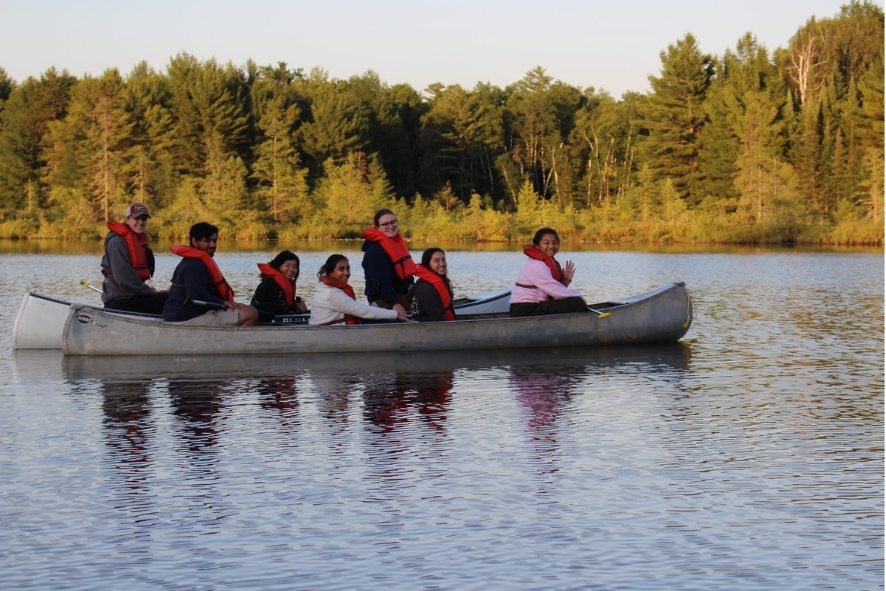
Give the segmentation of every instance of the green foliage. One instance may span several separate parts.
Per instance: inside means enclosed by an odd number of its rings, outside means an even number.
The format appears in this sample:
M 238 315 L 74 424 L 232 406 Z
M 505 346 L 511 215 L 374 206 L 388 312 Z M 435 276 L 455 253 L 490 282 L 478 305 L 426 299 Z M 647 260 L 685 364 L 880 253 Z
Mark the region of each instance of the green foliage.
M 736 241 L 883 242 L 883 11 L 873 3 L 854 0 L 831 18 L 808 20 L 783 48 L 770 52 L 748 32 L 720 57 L 705 54 L 689 34 L 661 52 L 661 71 L 650 77 L 652 91 L 619 97 L 556 80 L 539 66 L 505 89 L 481 82 L 472 88 L 434 83 L 421 93 L 405 84 L 388 85 L 372 70 L 343 81 L 317 68 L 306 74 L 281 62 L 271 66 L 222 64 L 181 53 L 158 72 L 140 62 L 126 77 L 111 68 L 100 77 L 75 78 L 52 70 L 17 84 L 0 69 L 0 236 L 102 236 L 106 219 L 118 218 L 129 201 L 145 202 L 153 210 L 152 230 L 165 237 L 181 237 L 198 219 L 216 223 L 226 235 L 247 239 L 358 238 L 378 207 L 396 210 L 408 237 L 429 240 L 525 240 L 542 224 L 557 227 L 566 239 L 618 241 Z

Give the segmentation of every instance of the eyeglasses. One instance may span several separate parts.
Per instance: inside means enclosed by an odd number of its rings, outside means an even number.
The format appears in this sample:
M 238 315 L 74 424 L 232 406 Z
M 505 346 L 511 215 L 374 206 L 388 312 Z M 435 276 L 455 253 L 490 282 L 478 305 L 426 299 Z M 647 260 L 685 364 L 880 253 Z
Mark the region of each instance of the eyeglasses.
M 381 223 L 379 225 L 380 228 L 390 228 L 394 227 L 398 225 L 398 221 L 396 219 L 389 222 Z

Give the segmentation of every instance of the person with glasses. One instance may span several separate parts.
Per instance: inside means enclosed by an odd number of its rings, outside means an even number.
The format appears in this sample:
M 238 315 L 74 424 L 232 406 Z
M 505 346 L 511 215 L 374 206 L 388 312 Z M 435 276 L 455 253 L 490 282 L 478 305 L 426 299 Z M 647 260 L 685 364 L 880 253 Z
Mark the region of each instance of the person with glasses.
M 194 326 L 213 326 L 218 327 L 241 326 L 252 326 L 258 323 L 258 312 L 254 307 L 235 302 L 233 290 L 221 273 L 214 259 L 218 241 L 218 227 L 205 222 L 200 222 L 189 228 L 190 246 L 173 246 L 170 251 L 184 258 L 174 270 L 169 296 L 163 311 L 163 318 L 165 322 Z
M 107 225 L 109 229 L 104 242 L 104 253 L 101 263 L 101 270 L 104 278 L 101 298 L 105 307 L 109 309 L 159 315 L 162 311 L 168 296 L 167 291 L 159 291 L 145 283 L 154 275 L 155 259 L 146 230 L 150 216 L 147 206 L 140 203 L 132 203 L 126 210 L 124 222 L 109 221 Z
M 397 219 L 393 212 L 388 209 L 381 209 L 374 215 L 374 227 L 364 230 L 363 235 L 366 239 L 362 247 L 364 254 L 362 265 L 365 276 L 365 294 L 369 302 L 383 308 L 394 310 L 405 317 L 407 308 L 411 306 L 407 295 L 414 282 L 415 265 L 404 240 L 400 233 Z

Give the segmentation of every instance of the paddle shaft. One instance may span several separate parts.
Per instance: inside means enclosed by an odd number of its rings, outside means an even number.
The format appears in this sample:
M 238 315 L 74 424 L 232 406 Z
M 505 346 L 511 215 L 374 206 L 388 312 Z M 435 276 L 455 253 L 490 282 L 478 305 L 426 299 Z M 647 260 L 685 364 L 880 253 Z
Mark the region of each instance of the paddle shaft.
M 84 280 L 81 280 L 80 283 L 81 284 L 91 289 L 100 293 L 103 293 L 103 290 L 94 286 L 90 284 Z

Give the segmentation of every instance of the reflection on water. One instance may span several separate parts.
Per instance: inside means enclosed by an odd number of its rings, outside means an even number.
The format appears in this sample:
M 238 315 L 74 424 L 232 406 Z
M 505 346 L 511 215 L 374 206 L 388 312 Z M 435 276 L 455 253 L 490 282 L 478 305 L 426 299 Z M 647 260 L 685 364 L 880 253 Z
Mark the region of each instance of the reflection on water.
M 629 252 L 590 250 L 575 253 L 578 287 L 595 300 L 641 292 L 679 278 L 690 286 L 698 316 L 683 342 L 666 346 L 395 354 L 201 357 L 67 358 L 48 352 L 0 352 L 0 528 L 0 580 L 5 588 L 250 589 L 484 588 L 597 589 L 721 588 L 870 589 L 883 584 L 883 254 L 749 248 L 745 250 Z M 0 321 L 10 325 L 22 292 L 41 280 L 53 294 L 98 265 L 95 255 L 64 254 L 37 258 L 46 273 L 35 279 L 31 255 L 5 256 L 0 269 Z M 459 290 L 477 292 L 507 285 L 522 256 L 519 252 L 467 252 L 452 248 L 450 265 Z M 239 290 L 254 288 L 256 252 L 226 252 L 220 260 Z M 326 252 L 305 252 L 303 269 L 318 267 Z

